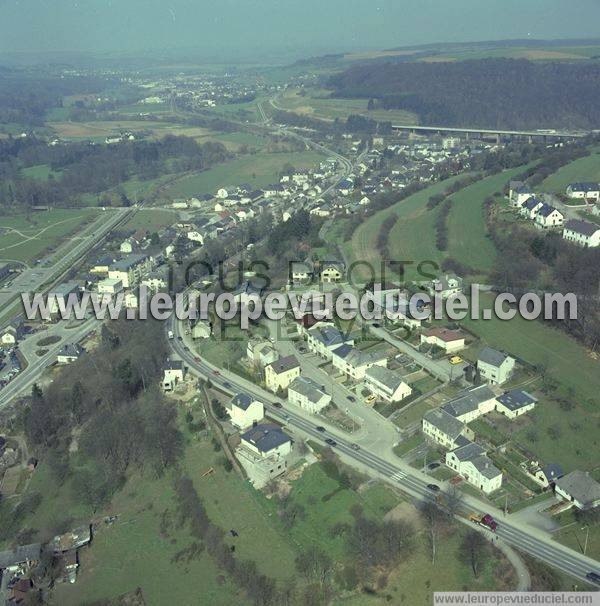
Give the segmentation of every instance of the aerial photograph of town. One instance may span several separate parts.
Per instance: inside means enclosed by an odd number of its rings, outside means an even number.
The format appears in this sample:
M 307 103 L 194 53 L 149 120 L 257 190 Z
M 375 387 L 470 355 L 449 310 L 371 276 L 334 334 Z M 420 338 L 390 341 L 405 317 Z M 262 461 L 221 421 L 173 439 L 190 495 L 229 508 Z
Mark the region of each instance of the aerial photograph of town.
M 600 4 L 597 0 L 196 0 L 1 0 L 0 5 L 0 606 L 401 606 L 535 604 L 600 604 Z

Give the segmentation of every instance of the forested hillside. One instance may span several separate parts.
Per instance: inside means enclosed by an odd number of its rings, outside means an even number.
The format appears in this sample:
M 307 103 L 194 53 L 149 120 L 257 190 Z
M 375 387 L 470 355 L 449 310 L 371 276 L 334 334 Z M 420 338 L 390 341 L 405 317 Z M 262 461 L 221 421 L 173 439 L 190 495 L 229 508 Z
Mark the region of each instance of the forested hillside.
M 339 97 L 359 97 L 373 99 L 372 108 L 401 109 L 417 113 L 422 124 L 490 128 L 597 128 L 600 123 L 600 62 L 593 61 L 581 63 L 551 62 L 532 62 L 525 60 L 501 59 L 485 59 L 454 62 L 424 63 L 372 63 L 353 67 L 330 78 L 329 85 Z

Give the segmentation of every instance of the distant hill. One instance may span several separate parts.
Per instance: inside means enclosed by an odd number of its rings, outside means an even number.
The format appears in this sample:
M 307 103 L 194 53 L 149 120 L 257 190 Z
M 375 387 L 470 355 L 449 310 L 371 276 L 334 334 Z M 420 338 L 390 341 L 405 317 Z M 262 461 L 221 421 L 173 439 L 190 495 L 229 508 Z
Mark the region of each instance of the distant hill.
M 405 110 L 418 114 L 423 124 L 483 128 L 529 129 L 562 127 L 587 129 L 600 127 L 600 62 L 593 61 L 573 62 L 535 62 L 511 59 L 482 59 L 451 62 L 374 62 L 359 64 L 329 78 L 328 87 L 333 88 L 335 97 L 374 99 L 373 107 Z

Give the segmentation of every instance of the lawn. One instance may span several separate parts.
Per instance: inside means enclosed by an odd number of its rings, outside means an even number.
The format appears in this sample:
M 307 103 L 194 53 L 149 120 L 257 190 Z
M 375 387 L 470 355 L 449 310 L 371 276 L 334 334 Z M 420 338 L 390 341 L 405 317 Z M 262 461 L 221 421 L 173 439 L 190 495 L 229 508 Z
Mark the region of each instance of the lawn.
M 285 92 L 283 96 L 278 98 L 276 103 L 279 108 L 302 115 L 326 120 L 345 119 L 352 114 L 357 114 L 381 121 L 388 121 L 401 124 L 419 124 L 418 117 L 410 112 L 401 110 L 393 110 L 377 109 L 369 111 L 367 107 L 368 99 L 346 99 L 329 97 L 331 91 L 320 89 L 308 90 L 308 94 L 301 95 L 298 89 L 292 89 Z
M 28 178 L 46 181 L 51 175 L 56 178 L 60 178 L 60 171 L 56 172 L 52 170 L 50 166 L 46 164 L 42 164 L 40 165 L 36 165 L 24 168 L 21 171 L 22 176 Z
M 453 177 L 447 180 L 439 182 L 396 203 L 389 207 L 374 214 L 364 221 L 354 233 L 351 241 L 342 245 L 349 262 L 358 261 L 370 263 L 377 276 L 380 272 L 380 256 L 376 246 L 378 234 L 383 223 L 390 215 L 396 214 L 399 218 L 389 236 L 389 247 L 391 260 L 417 261 L 425 259 L 432 259 L 439 262 L 443 257 L 435 247 L 433 240 L 424 236 L 429 233 L 433 234 L 434 214 L 426 209 L 427 200 L 433 195 L 441 193 L 454 181 L 460 177 Z M 412 279 L 419 277 L 415 266 L 407 266 L 406 271 L 406 279 Z M 362 277 L 369 278 L 368 271 L 358 268 L 356 273 L 362 273 Z
M 143 229 L 152 232 L 157 231 L 178 221 L 178 214 L 174 212 L 162 209 L 150 208 L 139 208 L 127 223 L 123 225 L 123 230 L 134 230 Z
M 595 147 L 591 149 L 591 155 L 573 161 L 560 168 L 554 173 L 546 178 L 539 187 L 543 191 L 547 191 L 564 193 L 569 184 L 575 182 L 600 182 L 600 147 Z
M 277 153 L 261 153 L 245 155 L 202 172 L 184 177 L 166 189 L 165 195 L 172 198 L 188 197 L 212 193 L 222 187 L 231 187 L 246 183 L 254 187 L 263 187 L 269 184 L 279 181 L 279 174 L 286 164 L 290 164 L 297 169 L 304 168 L 311 168 L 318 164 L 323 158 L 319 153 L 311 151 L 303 152 Z
M 508 322 L 494 318 L 488 320 L 474 320 L 467 316 L 461 323 L 464 327 L 478 336 L 484 344 L 507 351 L 533 365 L 543 365 L 547 367 L 550 376 L 562 384 L 563 388 L 572 389 L 574 395 L 589 413 L 597 413 L 598 409 L 600 388 L 600 362 L 590 357 L 588 350 L 562 331 L 540 321 L 529 321 L 517 316 Z M 493 299 L 491 295 L 481 295 L 480 308 L 491 308 Z
M 483 204 L 485 200 L 496 192 L 501 191 L 505 184 L 515 175 L 523 171 L 525 167 L 521 166 L 491 176 L 476 182 L 453 195 L 451 210 L 447 221 L 448 233 L 448 247 L 447 256 L 486 275 L 492 268 L 497 255 L 496 248 L 488 237 Z M 434 239 L 433 232 L 421 232 L 432 233 L 431 239 Z
M 55 247 L 64 241 L 67 236 L 74 233 L 86 222 L 94 218 L 98 213 L 97 209 L 86 209 L 77 210 L 67 209 L 56 209 L 26 215 L 22 214 L 0 217 L 0 259 L 22 261 L 28 264 L 39 257 L 50 247 Z

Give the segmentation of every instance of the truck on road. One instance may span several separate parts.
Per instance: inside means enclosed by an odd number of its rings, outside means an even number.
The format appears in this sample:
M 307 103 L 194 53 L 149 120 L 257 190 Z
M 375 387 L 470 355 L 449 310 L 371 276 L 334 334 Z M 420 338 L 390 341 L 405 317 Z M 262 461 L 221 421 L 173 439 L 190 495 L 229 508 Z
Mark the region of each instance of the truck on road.
M 483 514 L 483 515 L 472 513 L 469 518 L 471 521 L 476 523 L 482 526 L 486 527 L 495 532 L 498 528 L 498 524 L 494 518 L 489 514 Z

